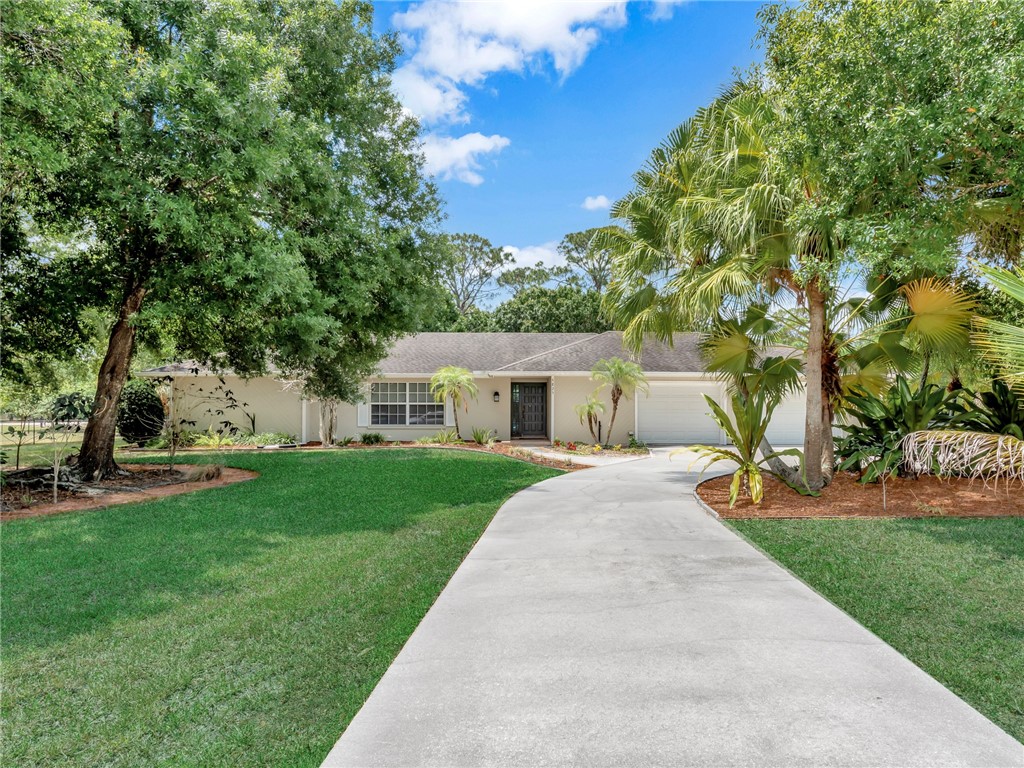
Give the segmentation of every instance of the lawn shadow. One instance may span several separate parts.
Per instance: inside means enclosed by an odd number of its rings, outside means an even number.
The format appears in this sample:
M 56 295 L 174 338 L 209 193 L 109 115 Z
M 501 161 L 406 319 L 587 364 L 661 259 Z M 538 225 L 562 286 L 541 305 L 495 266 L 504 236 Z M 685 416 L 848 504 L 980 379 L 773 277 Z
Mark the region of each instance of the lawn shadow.
M 971 547 L 988 552 L 1004 560 L 1024 561 L 1024 518 L 1005 517 L 995 518 L 898 518 L 891 521 L 898 530 L 924 535 L 937 542 Z

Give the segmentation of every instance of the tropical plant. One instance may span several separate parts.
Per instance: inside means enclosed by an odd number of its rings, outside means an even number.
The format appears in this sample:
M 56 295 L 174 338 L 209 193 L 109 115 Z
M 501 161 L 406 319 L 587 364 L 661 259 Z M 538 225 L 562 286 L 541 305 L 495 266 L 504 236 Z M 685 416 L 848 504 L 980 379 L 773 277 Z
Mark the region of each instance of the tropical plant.
M 436 402 L 443 404 L 450 400 L 452 404 L 455 421 L 455 431 L 457 439 L 461 439 L 461 433 L 458 420 L 458 415 L 460 408 L 468 412 L 468 399 L 476 400 L 479 391 L 474 379 L 472 372 L 465 368 L 454 366 L 446 366 L 439 369 L 432 377 L 430 381 L 431 390 Z
M 1024 440 L 1024 399 L 1002 381 L 995 378 L 990 391 L 977 394 L 973 402 L 969 401 L 970 394 L 966 394 L 971 408 L 955 419 L 956 425 L 970 431 L 992 434 L 1004 434 Z
M 473 439 L 475 443 L 489 447 L 493 445 L 496 439 L 494 431 L 488 428 L 473 427 L 472 430 Z
M 199 435 L 194 444 L 197 447 L 205 447 L 217 449 L 233 446 L 235 442 L 228 430 L 217 430 L 211 425 L 206 432 Z
M 586 424 L 595 443 L 599 442 L 599 438 L 597 432 L 599 416 L 605 412 L 606 408 L 605 403 L 595 394 L 590 395 L 584 403 L 576 405 L 574 409 L 579 418 L 581 424 Z
M 264 433 L 250 433 L 240 434 L 233 437 L 234 443 L 238 445 L 251 446 L 280 445 L 285 444 L 293 444 L 297 442 L 296 436 L 292 434 L 283 432 L 268 432 Z
M 143 447 L 148 442 L 159 436 L 165 425 L 166 416 L 164 405 L 152 382 L 144 379 L 130 379 L 122 391 L 118 407 L 117 428 L 122 438 L 127 442 Z
M 899 446 L 905 465 L 915 473 L 935 473 L 942 476 L 968 477 L 994 483 L 1015 481 L 1019 484 L 1024 484 L 1024 440 L 1009 434 L 989 434 L 952 430 L 914 431 L 901 440 Z
M 636 391 L 649 392 L 646 377 L 641 367 L 636 363 L 615 357 L 598 360 L 591 372 L 591 378 L 602 387 L 608 387 L 612 410 L 606 440 L 610 442 L 620 401 L 624 397 L 628 400 Z
M 346 435 L 342 437 L 337 440 L 336 444 L 342 447 L 347 447 L 355 442 L 355 437 Z
M 674 451 L 669 456 L 686 451 L 696 451 L 698 456 L 691 465 L 701 460 L 705 461 L 701 476 L 708 467 L 720 461 L 733 461 L 739 465 L 733 476 L 730 487 L 729 506 L 734 506 L 742 490 L 748 493 L 753 503 L 759 504 L 763 496 L 763 480 L 761 465 L 768 466 L 768 461 L 776 456 L 789 455 L 803 458 L 801 452 L 796 447 L 758 458 L 759 450 L 778 400 L 763 389 L 757 389 L 747 394 L 734 393 L 731 398 L 733 418 L 710 396 L 703 395 L 712 411 L 712 417 L 725 432 L 733 446 L 718 446 L 696 445 Z
M 978 332 L 974 338 L 981 347 L 986 358 L 1001 372 L 1003 376 L 1015 389 L 1024 390 L 1024 327 L 988 318 L 978 318 Z M 1024 269 L 1019 267 L 1014 271 L 1006 269 L 998 269 L 979 265 L 979 269 L 988 281 L 999 291 L 1024 306 Z
M 846 434 L 837 444 L 837 453 L 841 460 L 840 469 L 860 471 L 862 482 L 874 482 L 893 471 L 902 477 L 914 474 L 913 468 L 905 461 L 901 446 L 903 438 L 909 433 L 945 427 L 953 423 L 964 410 L 961 400 L 961 391 L 950 392 L 936 384 L 928 384 L 912 392 L 905 379 L 899 377 L 893 386 L 881 397 L 865 392 L 852 393 L 848 397 L 847 416 L 850 422 L 839 426 Z
M 369 432 L 365 433 L 362 433 L 359 438 L 359 442 L 364 445 L 379 445 L 385 443 L 387 439 L 382 433 L 376 432 Z
M 443 445 L 448 444 L 457 444 L 463 442 L 459 434 L 457 429 L 443 429 L 445 430 L 440 430 L 430 438 L 430 442 Z

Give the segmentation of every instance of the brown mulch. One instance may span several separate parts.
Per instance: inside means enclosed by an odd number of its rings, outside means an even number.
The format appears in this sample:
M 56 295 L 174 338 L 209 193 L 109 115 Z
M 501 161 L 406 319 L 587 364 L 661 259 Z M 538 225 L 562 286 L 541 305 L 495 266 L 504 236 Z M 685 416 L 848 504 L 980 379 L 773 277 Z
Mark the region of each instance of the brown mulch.
M 197 470 L 192 465 L 171 471 L 165 467 L 149 465 L 121 465 L 129 474 L 108 479 L 99 483 L 92 483 L 78 491 L 58 490 L 58 503 L 52 503 L 52 489 L 22 489 L 5 484 L 1 490 L 4 508 L 0 512 L 0 521 L 12 520 L 68 512 L 97 509 L 117 505 L 160 498 L 200 490 L 224 486 L 258 477 L 257 473 L 235 468 L 222 468 L 216 478 L 201 480 L 188 480 Z M 86 487 L 95 490 L 91 494 Z
M 534 464 L 568 472 L 572 472 L 590 468 L 586 465 L 539 456 L 508 442 L 496 442 L 490 447 L 471 442 L 454 444 L 418 443 L 413 441 L 402 441 L 398 446 L 391 443 L 386 444 L 366 445 L 359 443 L 353 443 L 346 447 L 336 446 L 341 450 L 360 449 L 384 449 L 398 447 L 402 448 L 445 449 L 497 454 Z
M 842 472 L 837 474 L 819 497 L 802 496 L 771 475 L 764 475 L 764 498 L 759 506 L 741 496 L 733 509 L 729 509 L 728 500 L 731 475 L 713 478 L 700 484 L 697 489 L 698 496 L 721 517 L 727 519 L 776 518 L 977 517 L 1011 517 L 1024 516 L 1024 488 L 1020 484 L 987 488 L 981 481 L 923 476 L 916 478 L 894 478 L 887 480 L 885 489 L 886 505 L 884 509 L 882 484 L 860 484 L 854 474 Z

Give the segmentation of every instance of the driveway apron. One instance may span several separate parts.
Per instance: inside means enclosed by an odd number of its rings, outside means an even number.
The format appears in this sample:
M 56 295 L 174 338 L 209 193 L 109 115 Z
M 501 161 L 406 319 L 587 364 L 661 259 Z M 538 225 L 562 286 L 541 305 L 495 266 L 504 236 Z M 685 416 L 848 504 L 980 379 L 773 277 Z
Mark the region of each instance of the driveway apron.
M 1024 766 L 1024 747 L 859 624 L 699 508 L 691 495 L 696 478 L 660 451 L 650 459 L 566 474 L 521 491 L 504 505 L 326 759 L 324 766 L 985 766 Z

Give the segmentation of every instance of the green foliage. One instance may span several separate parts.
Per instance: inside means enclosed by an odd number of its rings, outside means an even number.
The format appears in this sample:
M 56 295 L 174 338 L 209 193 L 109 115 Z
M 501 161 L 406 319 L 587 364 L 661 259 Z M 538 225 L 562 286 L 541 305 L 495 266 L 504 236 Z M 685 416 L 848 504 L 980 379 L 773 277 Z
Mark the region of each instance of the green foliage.
M 1024 158 L 1019 150 L 1024 111 L 1019 85 L 1024 68 L 1024 6 L 1016 0 L 840 3 L 833 0 L 812 0 L 800 4 L 775 3 L 761 10 L 765 65 L 781 120 L 778 138 L 780 152 L 789 162 L 812 161 L 828 199 L 807 201 L 795 215 L 809 218 L 828 209 L 853 213 L 841 224 L 845 238 L 863 256 L 885 264 L 890 273 L 904 273 L 928 259 L 935 267 L 949 259 L 955 239 L 966 233 L 977 254 L 997 260 L 1020 259 L 1022 246 Z
M 577 270 L 581 273 L 586 283 L 586 290 L 601 294 L 610 282 L 612 274 L 612 250 L 602 246 L 595 236 L 600 230 L 595 228 L 567 234 L 558 245 L 558 251 L 565 259 L 568 266 Z
M 348 446 L 355 442 L 355 437 L 351 436 L 343 436 L 337 440 L 337 445 L 344 447 Z
M 865 392 L 853 392 L 847 397 L 850 423 L 839 426 L 847 434 L 837 441 L 836 454 L 841 460 L 840 469 L 862 472 L 862 482 L 874 482 L 893 473 L 903 476 L 913 474 L 904 461 L 900 442 L 910 433 L 924 430 L 939 429 L 950 425 L 964 410 L 961 400 L 961 391 L 948 392 L 945 388 L 929 383 L 913 392 L 904 378 L 898 378 L 891 388 L 881 397 Z
M 460 409 L 468 410 L 468 404 L 470 399 L 476 400 L 479 391 L 471 371 L 457 366 L 446 366 L 437 370 L 431 378 L 430 383 L 432 393 L 436 402 L 443 404 L 450 400 L 452 404 L 454 413 L 456 438 L 461 439 L 458 421 L 458 414 Z
M 492 245 L 487 239 L 477 235 L 464 233 L 437 237 L 436 246 L 438 263 L 437 267 L 440 283 L 449 293 L 459 314 L 464 315 L 480 302 L 493 294 L 493 285 L 500 272 L 514 261 L 512 255 L 503 249 Z
M 211 425 L 206 432 L 200 432 L 193 443 L 194 447 L 213 448 L 218 449 L 233 446 L 235 442 L 228 430 L 216 430 Z
M 482 428 L 474 427 L 472 430 L 473 441 L 479 445 L 492 446 L 497 438 L 493 430 L 486 428 Z
M 176 448 L 185 448 L 194 447 L 198 444 L 199 440 L 205 436 L 206 432 L 188 429 L 178 429 L 171 432 L 165 429 L 163 433 L 158 437 L 148 442 L 145 447 L 155 450 L 166 450 L 170 448 L 174 439 Z
M 597 431 L 599 416 L 605 412 L 606 408 L 604 402 L 595 394 L 591 394 L 584 403 L 576 405 L 574 409 L 580 421 L 580 423 L 586 425 L 595 443 L 599 442 Z
M 595 291 L 585 291 L 570 284 L 553 288 L 537 286 L 524 289 L 497 307 L 493 314 L 493 326 L 495 330 L 507 332 L 548 332 L 552 333 L 573 332 L 598 333 L 611 330 L 612 326 L 602 308 L 600 295 Z
M 462 441 L 457 431 L 453 428 L 449 429 L 440 430 L 433 435 L 426 438 L 421 438 L 420 442 L 435 444 L 454 444 L 461 443 Z
M 712 411 L 712 417 L 725 432 L 731 443 L 732 447 L 698 445 L 672 452 L 696 451 L 698 455 L 696 461 L 705 461 L 701 474 L 710 466 L 721 461 L 732 461 L 739 465 L 733 476 L 730 487 L 729 506 L 733 508 L 742 490 L 748 493 L 753 503 L 759 504 L 763 496 L 763 480 L 761 466 L 766 466 L 771 459 L 785 455 L 802 457 L 802 453 L 794 448 L 776 452 L 764 457 L 758 457 L 758 451 L 779 400 L 762 389 L 756 389 L 748 394 L 734 393 L 731 398 L 732 418 L 711 396 L 703 395 Z
M 383 434 L 378 432 L 369 432 L 365 433 L 362 433 L 359 438 L 359 442 L 365 445 L 377 445 L 384 444 L 387 440 Z
M 952 421 L 956 426 L 977 432 L 1012 436 L 1024 440 L 1024 398 L 997 378 L 992 382 L 992 390 L 975 395 L 973 403 L 969 392 L 965 395 L 969 408 Z
M 78 348 L 72 335 L 56 344 L 54 329 L 69 328 L 82 307 L 95 307 L 130 320 L 131 330 L 110 354 L 123 364 L 130 355 L 135 335 L 158 329 L 173 341 L 179 355 L 220 364 L 244 375 L 262 373 L 271 365 L 312 376 L 321 395 L 335 383 L 347 393 L 351 382 L 370 371 L 396 336 L 417 326 L 435 268 L 422 245 L 438 214 L 435 192 L 424 176 L 416 121 L 405 115 L 390 88 L 389 74 L 400 51 L 394 36 L 374 34 L 371 3 L 318 0 L 99 3 L 26 1 L 13 4 L 4 21 L 5 125 L 16 126 L 0 148 L 4 184 L 4 266 L 5 304 L 14 308 L 3 362 L 39 352 L 70 358 Z M 31 225 L 47 240 L 75 236 L 86 247 L 65 249 L 51 260 L 25 234 Z M 111 447 L 95 445 L 88 452 L 91 460 Z
M 136 443 L 141 447 L 159 436 L 164 427 L 165 415 L 164 405 L 151 381 L 144 379 L 131 379 L 125 386 L 122 392 L 118 408 L 117 427 L 122 438 L 129 443 Z
M 1017 322 L 1016 324 L 990 318 L 979 318 L 980 332 L 976 338 L 986 357 L 1015 388 L 1024 388 L 1024 324 Z M 1015 304 L 1019 313 L 1024 306 L 1024 268 L 1018 267 L 1016 271 L 987 268 L 982 265 L 981 271 L 998 292 Z
M 252 433 L 238 434 L 233 437 L 233 440 L 236 445 L 250 446 L 257 446 L 287 444 L 292 444 L 297 442 L 296 436 L 289 433 L 279 432 L 268 432 L 264 433 Z
M 475 307 L 471 307 L 466 313 L 461 315 L 449 326 L 439 330 L 458 332 L 491 332 L 499 330 L 495 325 L 493 314 Z

